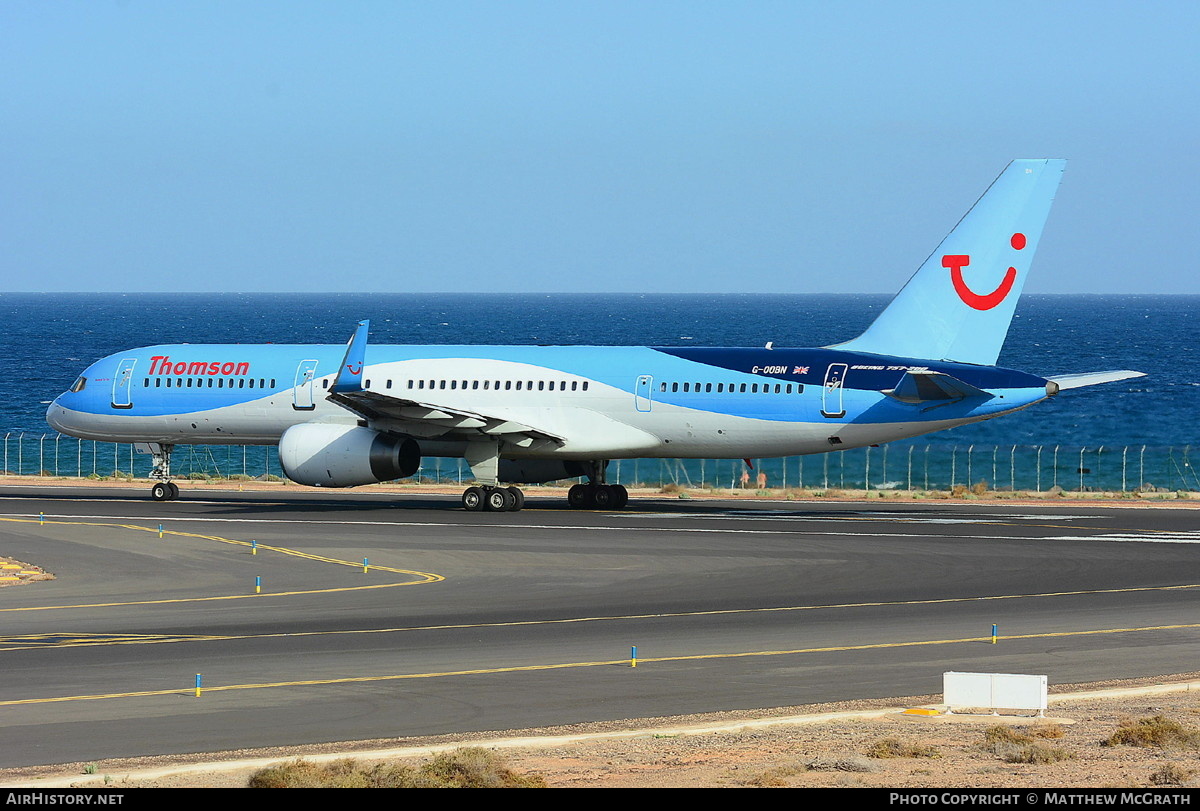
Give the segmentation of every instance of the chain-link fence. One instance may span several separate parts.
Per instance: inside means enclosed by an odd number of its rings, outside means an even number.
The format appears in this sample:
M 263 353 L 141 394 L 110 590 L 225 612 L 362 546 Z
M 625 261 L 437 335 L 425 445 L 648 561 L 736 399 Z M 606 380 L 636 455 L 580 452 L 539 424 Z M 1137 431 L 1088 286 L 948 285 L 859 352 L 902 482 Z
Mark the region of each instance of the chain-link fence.
M 895 444 L 815 455 L 753 460 L 703 459 L 641 459 L 612 461 L 608 469 L 609 482 L 656 487 L 672 484 L 685 488 L 748 489 L 831 489 L 940 490 L 983 485 L 992 490 L 1046 491 L 1055 488 L 1073 491 L 1200 490 L 1200 477 L 1190 462 L 1191 446 L 1120 446 Z M 9 432 L 3 438 L 3 473 L 9 475 L 97 478 L 146 478 L 152 459 L 132 445 L 81 440 L 53 433 L 40 434 Z M 279 479 L 281 470 L 274 446 L 180 446 L 173 455 L 172 472 L 179 479 Z M 461 458 L 425 458 L 415 479 L 435 483 L 460 483 L 472 480 L 471 470 Z

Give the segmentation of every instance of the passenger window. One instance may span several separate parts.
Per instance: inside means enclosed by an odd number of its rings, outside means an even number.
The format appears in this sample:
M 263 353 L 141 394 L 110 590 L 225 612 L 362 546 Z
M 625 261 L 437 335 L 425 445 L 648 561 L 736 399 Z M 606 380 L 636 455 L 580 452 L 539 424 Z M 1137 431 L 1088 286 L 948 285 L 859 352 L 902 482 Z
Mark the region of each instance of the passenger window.
M 706 385 L 705 383 L 705 392 L 708 393 L 712 391 L 712 385 L 711 383 L 707 383 Z
M 571 390 L 573 391 L 577 391 L 578 381 L 572 381 L 571 384 Z
M 538 386 L 537 386 L 539 391 L 543 391 L 545 388 L 545 381 L 538 381 Z
M 587 391 L 588 389 L 588 381 L 584 381 L 582 384 L 582 390 Z
M 671 386 L 671 390 L 674 394 L 674 392 L 678 392 L 679 388 L 679 386 L 678 382 L 672 382 Z

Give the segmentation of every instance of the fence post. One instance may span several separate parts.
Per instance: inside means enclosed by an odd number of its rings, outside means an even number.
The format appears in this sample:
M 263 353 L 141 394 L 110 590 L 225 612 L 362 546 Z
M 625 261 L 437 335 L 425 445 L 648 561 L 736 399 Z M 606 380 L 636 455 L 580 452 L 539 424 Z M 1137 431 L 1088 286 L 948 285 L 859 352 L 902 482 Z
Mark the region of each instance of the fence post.
M 914 446 L 910 445 L 908 449 L 907 470 L 907 490 L 912 491 L 912 454 Z
M 1015 493 L 1017 489 L 1015 486 L 1015 451 L 1017 446 L 1014 444 L 1010 452 L 1010 490 Z
M 998 445 L 994 445 L 993 448 L 992 469 L 993 467 L 992 474 L 993 472 L 991 483 L 993 489 L 998 489 L 998 474 L 997 461 Z
M 82 439 L 76 438 L 77 446 L 77 461 L 76 474 L 77 478 L 83 478 L 82 471 Z
M 9 472 L 8 455 L 9 457 L 8 445 L 10 433 L 6 433 L 4 439 L 4 472 L 7 476 Z
M 1081 447 L 1080 454 L 1078 472 L 1079 470 L 1079 491 L 1084 492 L 1084 453 L 1086 449 L 1085 447 Z
M 1053 481 L 1052 488 L 1057 486 L 1058 461 L 1059 445 L 1056 445 L 1054 449 L 1053 458 Z
M 969 490 L 973 482 L 973 450 L 974 444 L 969 445 L 967 453 L 968 457 L 967 462 L 968 469 L 966 482 L 966 486 Z
M 42 434 L 39 439 L 39 459 L 37 475 L 38 477 L 42 476 L 45 470 L 44 457 L 44 442 L 46 435 Z
M 62 434 L 57 434 L 55 440 L 54 467 L 54 474 L 57 478 L 59 474 L 59 444 L 62 437 Z
M 870 486 L 869 480 L 870 462 L 870 446 L 867 446 L 865 450 L 864 489 L 865 491 L 869 492 Z
M 924 453 L 924 488 L 927 492 L 929 489 L 929 468 L 928 463 L 930 446 L 926 445 Z
M 1124 446 L 1122 454 L 1122 492 L 1128 492 L 1127 483 L 1127 456 L 1128 446 Z
M 956 464 L 957 444 L 952 447 L 952 456 L 951 475 L 950 488 L 952 491 L 956 484 Z

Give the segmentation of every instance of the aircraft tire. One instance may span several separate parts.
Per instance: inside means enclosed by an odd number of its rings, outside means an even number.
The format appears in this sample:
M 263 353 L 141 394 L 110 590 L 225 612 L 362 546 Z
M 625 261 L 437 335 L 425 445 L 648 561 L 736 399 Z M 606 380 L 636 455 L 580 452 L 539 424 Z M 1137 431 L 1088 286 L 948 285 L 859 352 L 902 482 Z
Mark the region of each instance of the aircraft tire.
M 159 501 L 165 501 L 173 499 L 172 492 L 170 487 L 170 483 L 162 482 L 156 482 L 151 489 L 151 495 L 154 500 Z
M 167 482 L 170 492 L 169 500 L 174 500 L 178 498 L 180 492 L 178 486 L 172 482 Z
M 468 511 L 482 511 L 485 507 L 485 501 L 483 489 L 477 486 L 473 486 L 466 489 L 463 494 L 462 499 L 463 507 Z
M 584 509 L 595 506 L 594 495 L 594 487 L 588 485 L 576 484 L 569 489 L 568 494 L 568 502 L 571 508 Z
M 629 498 L 628 490 L 623 485 L 610 485 L 614 495 L 612 506 L 613 509 L 619 509 L 623 508 L 627 505 Z
M 490 488 L 485 492 L 486 508 L 491 511 L 501 512 L 508 511 L 515 505 L 515 498 L 506 488 Z
M 600 509 L 609 509 L 613 508 L 615 500 L 615 495 L 611 486 L 605 485 L 599 485 L 594 487 L 592 499 L 596 507 Z
M 519 511 L 523 508 L 525 501 L 525 497 L 523 492 L 520 488 L 514 487 L 508 487 L 507 490 L 513 498 L 513 504 L 508 510 L 514 512 Z

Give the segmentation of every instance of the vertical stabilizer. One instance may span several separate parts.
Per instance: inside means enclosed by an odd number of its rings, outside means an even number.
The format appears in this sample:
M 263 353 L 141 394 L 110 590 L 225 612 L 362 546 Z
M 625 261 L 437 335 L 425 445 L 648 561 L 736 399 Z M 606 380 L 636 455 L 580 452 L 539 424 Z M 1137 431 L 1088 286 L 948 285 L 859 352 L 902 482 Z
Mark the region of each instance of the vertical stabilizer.
M 1004 341 L 1065 166 L 1065 159 L 1013 160 L 883 311 L 862 335 L 836 347 L 840 349 L 934 360 L 946 360 L 994 366 Z

